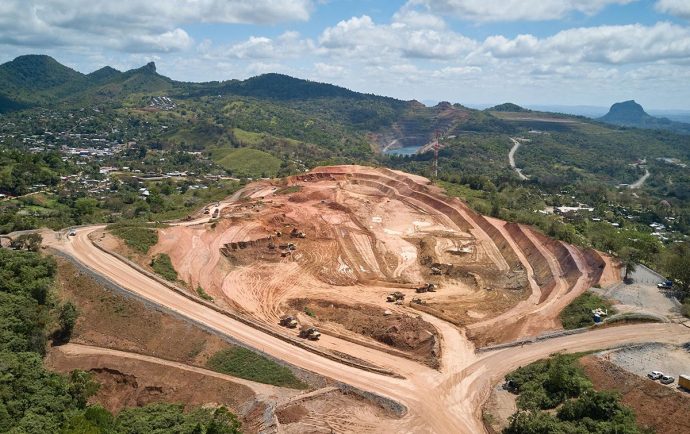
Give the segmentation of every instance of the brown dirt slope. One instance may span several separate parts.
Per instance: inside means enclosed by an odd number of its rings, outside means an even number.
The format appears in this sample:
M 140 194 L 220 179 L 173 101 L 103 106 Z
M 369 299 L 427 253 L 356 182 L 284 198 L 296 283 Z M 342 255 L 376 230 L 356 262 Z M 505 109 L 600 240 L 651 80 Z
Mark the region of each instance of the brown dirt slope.
M 57 283 L 61 298 L 71 300 L 78 306 L 79 316 L 73 333 L 72 342 L 145 354 L 199 366 L 204 366 L 209 357 L 219 350 L 232 347 L 227 342 L 212 334 L 204 331 L 188 322 L 152 308 L 133 298 L 106 290 L 103 286 L 79 270 L 69 261 L 57 257 L 58 263 Z
M 587 356 L 579 360 L 588 376 L 592 381 L 596 389 L 616 391 L 622 395 L 622 402 L 635 411 L 636 418 L 638 425 L 654 429 L 656 433 L 673 434 L 684 434 L 690 432 L 690 421 L 688 417 L 690 413 L 690 393 L 678 391 L 628 372 L 610 362 L 601 359 L 595 356 Z
M 81 369 L 92 373 L 101 386 L 97 394 L 91 398 L 91 402 L 100 404 L 112 412 L 118 412 L 127 407 L 136 407 L 158 402 L 173 402 L 183 404 L 187 409 L 205 405 L 223 405 L 241 417 L 254 413 L 257 407 L 262 408 L 264 404 L 256 401 L 255 393 L 247 386 L 227 380 L 169 366 L 162 367 L 155 363 L 110 355 L 69 355 L 57 349 L 51 350 L 46 361 L 51 369 L 61 372 L 69 372 L 75 369 Z M 243 421 L 244 432 L 257 432 L 255 425 L 258 421 L 252 417 Z
M 440 349 L 438 343 L 438 333 L 433 326 L 420 318 L 399 314 L 384 315 L 384 309 L 366 305 L 347 305 L 326 300 L 292 299 L 289 305 L 298 312 L 309 312 L 314 315 L 315 322 L 331 322 L 341 325 L 347 330 L 373 339 L 385 345 L 407 353 L 415 359 L 435 368 L 439 366 Z

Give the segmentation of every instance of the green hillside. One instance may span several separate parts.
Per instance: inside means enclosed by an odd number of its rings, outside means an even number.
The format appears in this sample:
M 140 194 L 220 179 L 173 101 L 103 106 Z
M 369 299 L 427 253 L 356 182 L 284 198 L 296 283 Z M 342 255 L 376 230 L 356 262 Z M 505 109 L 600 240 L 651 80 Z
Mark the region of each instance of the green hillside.
M 224 168 L 234 176 L 255 178 L 262 177 L 275 177 L 281 165 L 281 160 L 268 153 L 256 149 L 248 148 L 233 149 L 235 150 L 219 149 L 213 151 L 213 158 L 220 166 Z

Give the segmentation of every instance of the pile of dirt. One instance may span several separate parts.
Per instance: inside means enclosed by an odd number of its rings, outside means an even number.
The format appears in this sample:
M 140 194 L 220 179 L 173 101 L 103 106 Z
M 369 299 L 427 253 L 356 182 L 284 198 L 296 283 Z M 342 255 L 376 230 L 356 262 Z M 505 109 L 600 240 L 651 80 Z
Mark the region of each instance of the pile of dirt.
M 308 410 L 303 406 L 298 404 L 296 405 L 292 405 L 278 410 L 276 413 L 278 420 L 281 424 L 289 424 L 296 423 L 300 421 L 309 414 Z
M 690 412 L 690 394 L 667 387 L 651 380 L 646 379 L 626 371 L 612 363 L 595 356 L 586 356 L 579 360 L 581 364 L 597 390 L 608 390 L 615 391 L 621 394 L 623 403 L 634 410 L 638 425 L 651 428 L 657 433 L 672 434 L 682 434 L 690 432 L 690 422 L 687 417 Z
M 382 408 L 371 403 L 355 394 L 336 391 L 316 398 L 304 400 L 299 403 L 277 410 L 276 414 L 280 424 L 280 432 L 287 434 L 320 433 L 375 433 L 395 431 L 392 427 L 396 419 Z
M 100 284 L 81 271 L 71 262 L 57 257 L 58 264 L 57 283 L 60 297 L 71 301 L 78 307 L 79 315 L 71 340 L 73 342 L 140 353 L 200 366 L 204 366 L 210 356 L 221 349 L 231 348 L 230 344 L 220 338 L 171 315 L 159 311 L 132 297 L 107 290 Z
M 384 315 L 386 310 L 368 305 L 350 305 L 324 300 L 302 299 L 289 300 L 289 306 L 297 312 L 306 312 L 314 318 L 315 322 L 330 322 L 338 324 L 351 332 L 371 338 L 390 347 L 404 352 L 410 355 L 413 359 L 421 361 L 434 368 L 439 367 L 440 347 L 438 343 L 438 332 L 433 326 L 419 317 L 397 314 Z

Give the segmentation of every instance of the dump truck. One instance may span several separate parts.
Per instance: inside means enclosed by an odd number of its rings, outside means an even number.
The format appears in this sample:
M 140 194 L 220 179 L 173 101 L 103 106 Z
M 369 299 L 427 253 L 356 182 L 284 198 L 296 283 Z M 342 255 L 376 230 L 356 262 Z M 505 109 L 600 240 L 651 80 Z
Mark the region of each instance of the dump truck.
M 305 233 L 300 231 L 296 228 L 293 228 L 291 232 L 290 231 L 290 236 L 294 238 L 306 238 L 306 234 Z
M 404 300 L 405 296 L 402 292 L 398 291 L 388 294 L 386 300 L 388 302 L 395 302 Z
M 690 392 L 690 375 L 679 375 L 679 379 L 678 382 L 679 386 L 686 390 L 686 391 Z
M 289 328 L 294 328 L 298 325 L 298 321 L 292 316 L 291 315 L 287 315 L 287 316 L 282 317 L 279 323 L 282 326 Z
M 436 290 L 436 285 L 432 283 L 428 283 L 416 288 L 416 292 L 418 293 L 435 292 Z
M 319 331 L 312 327 L 305 327 L 300 330 L 299 337 L 301 338 L 305 338 L 310 340 L 314 340 L 314 341 L 319 339 L 321 334 Z

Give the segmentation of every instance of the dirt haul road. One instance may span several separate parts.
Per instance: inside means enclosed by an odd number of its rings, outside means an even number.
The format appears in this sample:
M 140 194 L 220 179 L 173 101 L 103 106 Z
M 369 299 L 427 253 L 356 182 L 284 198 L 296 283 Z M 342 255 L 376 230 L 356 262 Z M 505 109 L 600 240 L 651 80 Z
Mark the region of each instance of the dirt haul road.
M 456 433 L 472 433 L 485 432 L 481 417 L 481 406 L 488 396 L 491 384 L 496 382 L 510 370 L 558 351 L 579 351 L 650 341 L 679 343 L 690 339 L 690 329 L 674 324 L 632 325 L 605 329 L 545 341 L 535 344 L 479 354 L 475 354 L 473 346 L 458 329 L 438 320 L 437 324 L 442 338 L 443 358 L 440 370 L 429 369 L 421 365 L 345 341 L 338 342 L 338 350 L 382 366 L 388 366 L 400 362 L 399 373 L 406 378 L 400 379 L 373 373 L 345 365 L 296 347 L 285 341 L 262 332 L 182 296 L 123 262 L 95 247 L 87 236 L 104 226 L 92 226 L 78 229 L 75 237 L 47 240 L 47 244 L 71 256 L 94 271 L 129 291 L 255 349 L 299 367 L 399 402 L 407 408 L 406 414 L 398 420 L 380 427 L 376 431 Z
M 515 161 L 514 156 L 518 149 L 521 145 L 520 141 L 513 138 L 509 138 L 513 142 L 513 146 L 509 152 L 509 161 L 510 165 L 517 173 L 521 180 L 528 180 L 528 177 L 522 173 L 522 169 L 517 167 Z

